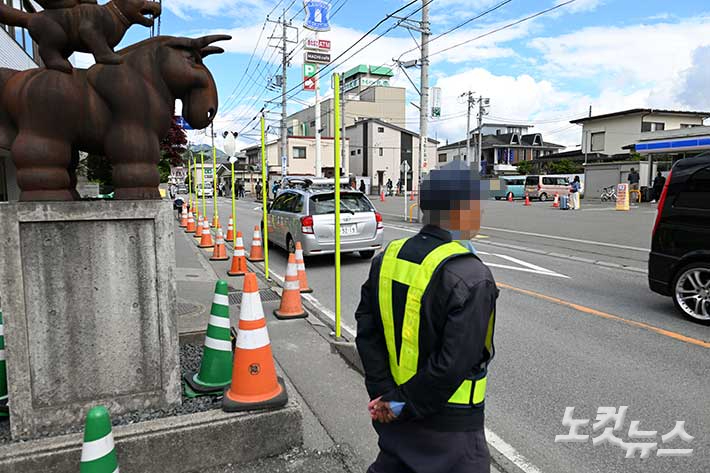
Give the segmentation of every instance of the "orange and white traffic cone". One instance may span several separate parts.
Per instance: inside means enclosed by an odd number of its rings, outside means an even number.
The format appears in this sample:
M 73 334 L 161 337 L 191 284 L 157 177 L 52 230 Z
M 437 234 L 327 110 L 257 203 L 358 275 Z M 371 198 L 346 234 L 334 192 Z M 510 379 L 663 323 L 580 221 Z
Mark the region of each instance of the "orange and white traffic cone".
M 526 192 L 525 197 L 525 206 L 531 206 L 531 202 L 528 194 Z
M 507 201 L 509 202 L 513 202 L 514 200 L 513 201 L 513 196 L 512 192 L 508 194 L 508 196 Z
M 241 232 L 237 232 L 236 237 L 236 242 L 234 246 L 234 253 L 230 270 L 227 273 L 229 277 L 244 276 L 247 270 L 247 266 L 244 246 Z
M 187 220 L 188 218 L 187 205 L 183 203 L 180 222 L 179 227 L 184 228 L 188 227 L 187 226 Z
M 203 217 L 202 216 L 198 216 L 197 227 L 194 236 L 197 239 L 201 239 L 204 229 L 203 221 Z
M 195 233 L 196 231 L 196 226 L 194 217 L 192 213 L 193 212 L 188 212 L 188 216 L 187 225 L 185 231 L 187 233 Z
M 303 252 L 302 246 L 300 242 L 296 242 L 295 257 L 296 264 L 300 290 L 301 293 L 312 293 L 313 291 L 309 286 L 306 273 Z
M 252 262 L 259 262 L 264 261 L 264 254 L 263 250 L 261 234 L 259 226 L 257 224 L 254 228 L 251 250 L 249 255 L 248 260 Z
M 289 257 L 284 285 L 279 309 L 274 311 L 274 315 L 281 320 L 303 318 L 309 316 L 304 310 L 302 304 L 298 272 L 294 253 L 290 253 Z
M 266 323 L 256 277 L 253 273 L 247 273 L 244 280 L 237 339 L 234 355 L 231 387 L 225 391 L 222 403 L 223 411 L 230 412 L 281 407 L 287 403 L 288 397 L 284 381 L 277 377 Z
M 228 223 L 226 239 L 226 241 L 231 242 L 235 241 L 234 240 L 234 231 L 233 220 L 230 216 Z
M 225 241 L 223 237 L 222 229 L 218 226 L 217 228 L 216 242 L 214 246 L 213 254 L 210 260 L 215 261 L 222 261 L 230 259 L 227 255 Z
M 381 190 L 380 196 L 380 200 L 381 202 L 385 202 L 385 194 L 384 190 L 385 189 Z
M 201 238 L 200 242 L 198 246 L 201 248 L 212 248 L 214 245 L 212 238 L 211 231 L 209 227 L 209 223 L 206 217 L 203 221 L 203 229 Z
M 415 194 L 412 190 L 412 192 L 410 192 L 409 199 L 410 201 L 414 201 L 415 199 Z
M 552 207 L 555 208 L 559 208 L 560 206 L 559 197 L 559 193 L 555 193 L 555 195 Z

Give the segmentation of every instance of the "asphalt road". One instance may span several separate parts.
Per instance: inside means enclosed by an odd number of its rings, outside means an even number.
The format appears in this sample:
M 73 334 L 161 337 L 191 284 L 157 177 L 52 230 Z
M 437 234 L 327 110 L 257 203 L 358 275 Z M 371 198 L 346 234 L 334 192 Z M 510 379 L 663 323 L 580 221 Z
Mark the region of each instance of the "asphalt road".
M 710 413 L 708 395 L 710 368 L 710 328 L 687 321 L 677 314 L 670 300 L 649 292 L 644 273 L 654 212 L 646 206 L 624 215 L 599 206 L 587 206 L 580 212 L 557 212 L 540 203 L 526 209 L 521 203 L 485 202 L 482 237 L 474 242 L 484 262 L 489 264 L 501 289 L 496 330 L 497 355 L 491 367 L 487 413 L 487 427 L 529 461 L 528 472 L 557 472 L 706 472 L 710 459 Z M 593 421 L 579 433 L 599 436 L 591 427 L 600 406 L 628 406 L 627 418 L 616 435 L 628 442 L 630 421 L 640 420 L 639 430 L 658 431 L 659 448 L 694 448 L 691 457 L 624 458 L 625 452 L 617 446 L 582 443 L 554 443 L 555 436 L 568 433 L 561 420 L 566 406 L 576 406 L 575 417 Z M 344 325 L 355 328 L 354 311 L 359 301 L 359 289 L 368 272 L 370 262 L 348 254 L 342 258 L 342 301 Z M 323 256 L 306 261 L 309 281 L 321 303 L 332 310 L 335 306 L 333 256 Z M 238 201 L 238 226 L 248 243 L 261 214 L 254 201 Z M 392 213 L 385 225 L 386 241 L 412 236 L 418 226 L 401 223 Z M 670 431 L 677 421 L 686 421 L 686 431 L 696 438 L 688 444 L 678 440 L 662 445 L 660 436 Z M 270 252 L 272 272 L 284 275 L 287 255 L 277 248 Z M 220 201 L 220 218 L 225 225 L 230 212 L 228 200 Z M 390 206 L 374 202 L 386 214 Z M 607 265 L 627 265 L 631 270 Z

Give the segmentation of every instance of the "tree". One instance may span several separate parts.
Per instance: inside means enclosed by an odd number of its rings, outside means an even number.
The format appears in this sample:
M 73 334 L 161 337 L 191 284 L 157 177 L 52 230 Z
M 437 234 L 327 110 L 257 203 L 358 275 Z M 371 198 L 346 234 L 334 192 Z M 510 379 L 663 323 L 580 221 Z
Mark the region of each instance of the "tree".
M 549 172 L 552 174 L 572 174 L 576 173 L 581 172 L 581 167 L 569 160 L 565 159 L 555 162 L 551 162 L 549 165 Z
M 83 166 L 85 169 L 87 179 L 91 182 L 97 182 L 100 186 L 100 193 L 105 194 L 111 192 L 113 184 L 112 181 L 112 166 L 108 158 L 104 156 L 95 154 L 88 154 L 85 159 Z
M 187 140 L 187 136 L 184 130 L 178 123 L 176 115 L 172 120 L 171 126 L 165 138 L 160 143 L 161 158 L 158 166 L 160 172 L 161 182 L 167 182 L 170 172 L 170 166 L 183 166 L 183 155 L 186 151 Z
M 533 171 L 533 163 L 530 161 L 522 161 L 517 164 L 517 166 L 518 172 L 522 175 L 526 175 L 532 173 Z

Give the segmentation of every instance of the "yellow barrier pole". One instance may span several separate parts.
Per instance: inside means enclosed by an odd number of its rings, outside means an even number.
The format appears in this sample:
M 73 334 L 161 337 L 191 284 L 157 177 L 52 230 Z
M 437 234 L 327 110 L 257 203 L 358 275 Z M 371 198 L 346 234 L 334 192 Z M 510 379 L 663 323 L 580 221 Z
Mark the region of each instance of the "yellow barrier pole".
M 216 162 L 216 150 L 214 140 L 214 135 L 213 122 L 211 126 L 212 142 L 212 147 L 213 161 L 212 165 L 213 173 L 213 201 L 214 205 L 213 222 L 215 225 L 218 218 L 217 187 Z
M 192 193 L 191 172 L 191 164 L 190 155 L 188 154 L 188 180 L 189 202 L 189 209 L 188 209 L 191 213 L 193 205 Z M 188 152 L 189 154 L 189 149 Z
M 260 118 L 261 136 L 261 151 L 262 173 L 262 196 L 263 218 L 263 229 L 262 242 L 264 250 L 265 266 L 265 276 L 267 280 L 269 279 L 268 238 L 267 202 L 267 169 L 266 154 L 265 131 L 265 119 L 263 111 Z
M 231 171 L 232 187 L 231 191 L 232 205 L 232 210 L 233 232 L 233 246 L 236 246 L 236 214 L 235 191 L 235 175 L 234 162 L 231 162 Z
M 204 176 L 205 174 L 204 169 L 205 171 L 204 162 L 204 153 L 202 150 L 200 154 L 201 158 L 201 182 L 202 196 L 203 218 L 207 218 L 206 210 L 205 195 L 205 180 Z
M 341 167 L 340 136 L 340 75 L 336 73 L 333 75 L 334 91 L 334 159 L 335 181 L 334 192 L 335 196 L 334 215 L 335 259 L 335 335 L 336 339 L 341 338 L 341 265 L 340 250 L 341 246 L 340 225 L 340 171 Z

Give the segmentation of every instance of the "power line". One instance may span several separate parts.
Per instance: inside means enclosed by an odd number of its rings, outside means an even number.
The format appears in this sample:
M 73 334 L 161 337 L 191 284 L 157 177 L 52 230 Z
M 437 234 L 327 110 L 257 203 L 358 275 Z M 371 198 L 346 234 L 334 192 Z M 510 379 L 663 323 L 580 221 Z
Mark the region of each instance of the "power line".
M 547 9 L 528 16 L 516 21 L 490 31 L 473 38 L 440 50 L 430 54 L 432 56 L 440 54 L 449 51 L 453 49 L 478 40 L 496 33 L 507 29 L 546 14 L 575 2 L 577 0 L 568 0 L 567 2 L 559 4 Z

